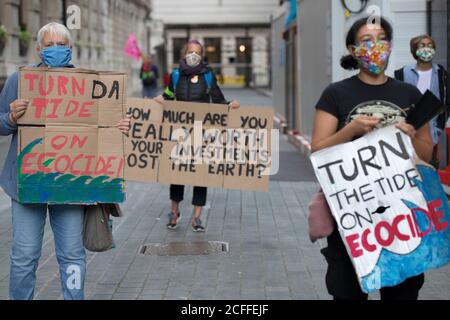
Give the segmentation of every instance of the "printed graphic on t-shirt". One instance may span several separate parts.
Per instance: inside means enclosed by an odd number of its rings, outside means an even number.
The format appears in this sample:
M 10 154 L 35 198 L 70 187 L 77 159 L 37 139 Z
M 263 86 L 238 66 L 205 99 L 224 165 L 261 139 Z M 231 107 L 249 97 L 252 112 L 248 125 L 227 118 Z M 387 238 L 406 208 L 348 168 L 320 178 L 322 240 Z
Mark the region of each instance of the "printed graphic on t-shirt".
M 374 100 L 365 102 L 358 105 L 351 111 L 348 117 L 346 122 L 347 124 L 353 120 L 361 116 L 367 116 L 379 118 L 380 120 L 378 127 L 384 127 L 398 123 L 406 120 L 407 115 L 406 110 L 401 108 L 395 104 L 387 101 L 381 100 Z

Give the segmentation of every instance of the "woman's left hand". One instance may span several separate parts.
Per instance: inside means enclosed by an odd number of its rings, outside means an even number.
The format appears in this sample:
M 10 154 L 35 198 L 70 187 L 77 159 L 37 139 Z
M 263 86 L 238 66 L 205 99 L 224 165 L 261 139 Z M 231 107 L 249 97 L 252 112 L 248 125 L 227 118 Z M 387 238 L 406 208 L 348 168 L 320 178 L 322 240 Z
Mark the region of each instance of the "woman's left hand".
M 125 135 L 128 137 L 131 126 L 131 115 L 127 115 L 127 117 L 123 119 L 120 120 L 116 127 Z
M 396 125 L 396 127 L 406 134 L 412 139 L 414 139 L 416 136 L 417 132 L 413 126 L 405 122 L 401 122 Z
M 233 100 L 229 105 L 230 108 L 233 109 L 239 109 L 240 107 L 241 106 L 239 101 L 235 100 Z

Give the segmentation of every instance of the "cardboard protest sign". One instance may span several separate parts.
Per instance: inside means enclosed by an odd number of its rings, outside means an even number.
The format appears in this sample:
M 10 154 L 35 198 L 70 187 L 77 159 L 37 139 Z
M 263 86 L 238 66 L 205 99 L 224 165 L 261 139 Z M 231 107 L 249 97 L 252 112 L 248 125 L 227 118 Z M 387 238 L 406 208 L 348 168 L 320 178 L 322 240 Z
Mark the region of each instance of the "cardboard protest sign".
M 19 201 L 23 203 L 78 204 L 115 203 L 124 202 L 124 142 L 122 133 L 114 127 L 123 116 L 126 99 L 126 77 L 124 73 L 100 72 L 78 69 L 53 69 L 24 67 L 20 69 L 19 98 L 30 100 L 30 105 L 26 113 L 19 123 L 18 170 L 18 187 Z
M 125 175 L 127 180 L 146 182 L 158 182 L 166 184 L 176 184 L 261 191 L 268 191 L 269 175 L 263 175 L 264 169 L 270 168 L 271 154 L 270 134 L 273 127 L 273 110 L 268 108 L 242 108 L 238 110 L 229 110 L 228 106 L 211 104 L 167 101 L 162 105 L 151 100 L 143 99 L 128 99 L 127 112 L 132 115 L 132 125 L 130 136 L 126 141 L 126 162 Z
M 448 200 L 435 170 L 417 158 L 410 138 L 392 126 L 377 130 L 355 141 L 325 149 L 313 154 L 311 160 L 320 183 L 337 224 L 344 243 L 354 266 L 363 291 L 368 293 L 381 288 L 396 285 L 431 268 L 438 268 L 450 262 L 450 209 Z
M 20 71 L 19 84 L 19 99 L 28 99 L 31 103 L 26 113 L 19 121 L 19 125 L 36 125 L 63 124 L 109 126 L 114 126 L 124 116 L 123 111 L 126 94 L 126 74 L 117 72 L 100 72 L 89 70 L 71 68 L 55 69 L 28 67 L 22 67 Z

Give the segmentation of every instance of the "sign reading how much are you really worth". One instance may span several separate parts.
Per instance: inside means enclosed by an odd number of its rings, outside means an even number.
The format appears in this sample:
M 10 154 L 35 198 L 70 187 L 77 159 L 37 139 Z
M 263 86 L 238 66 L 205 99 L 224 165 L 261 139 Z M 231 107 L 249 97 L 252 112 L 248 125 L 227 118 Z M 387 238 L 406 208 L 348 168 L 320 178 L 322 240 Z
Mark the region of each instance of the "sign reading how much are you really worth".
M 167 102 L 162 105 L 148 99 L 126 99 L 126 74 L 118 72 L 101 72 L 79 69 L 55 69 L 24 67 L 20 69 L 19 98 L 30 100 L 30 106 L 19 122 L 18 173 L 18 190 L 19 200 L 24 203 L 73 203 L 86 204 L 123 202 L 125 198 L 125 180 L 252 190 L 267 192 L 271 162 L 271 132 L 273 125 L 273 110 L 266 108 L 243 108 L 230 111 L 228 106 L 196 103 Z M 115 126 L 128 113 L 132 115 L 132 127 L 128 139 Z

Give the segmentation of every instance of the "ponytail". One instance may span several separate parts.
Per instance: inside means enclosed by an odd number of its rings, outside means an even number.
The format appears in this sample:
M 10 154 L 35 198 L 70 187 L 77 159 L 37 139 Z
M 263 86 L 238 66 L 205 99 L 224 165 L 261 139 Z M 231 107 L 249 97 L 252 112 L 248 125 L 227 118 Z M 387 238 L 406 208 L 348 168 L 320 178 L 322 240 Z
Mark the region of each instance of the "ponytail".
M 355 70 L 359 69 L 359 63 L 357 59 L 351 55 L 346 55 L 341 58 L 340 64 L 343 69 L 348 70 Z

